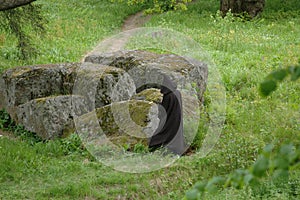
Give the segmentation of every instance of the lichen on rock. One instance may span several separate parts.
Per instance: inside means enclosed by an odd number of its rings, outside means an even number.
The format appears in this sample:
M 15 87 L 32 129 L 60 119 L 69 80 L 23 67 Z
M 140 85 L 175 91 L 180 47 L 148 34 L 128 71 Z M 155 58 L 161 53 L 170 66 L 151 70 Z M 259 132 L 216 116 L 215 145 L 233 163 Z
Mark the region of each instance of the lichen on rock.
M 159 54 L 138 50 L 89 55 L 83 63 L 73 63 L 27 66 L 10 69 L 0 75 L 0 109 L 5 109 L 17 123 L 23 125 L 26 129 L 35 133 L 44 139 L 51 139 L 64 136 L 71 132 L 75 131 L 74 117 L 84 115 L 86 119 L 90 119 L 86 113 L 97 112 L 97 124 L 92 124 L 87 120 L 85 126 L 95 127 L 99 125 L 104 129 L 104 133 L 108 135 L 112 141 L 121 142 L 127 141 L 131 144 L 136 142 L 146 143 L 151 134 L 155 131 L 158 124 L 157 115 L 157 104 L 161 102 L 162 96 L 159 91 L 162 74 L 167 74 L 178 85 L 178 89 L 182 92 L 183 100 L 183 110 L 184 116 L 195 116 L 199 115 L 192 106 L 203 100 L 203 94 L 206 88 L 208 72 L 207 65 L 201 62 L 171 54 Z M 193 94 L 184 93 L 189 81 L 197 92 L 195 100 Z M 93 130 L 86 127 L 87 132 Z
M 154 132 L 158 125 L 157 112 L 159 111 L 152 108 L 153 105 L 154 104 L 148 101 L 136 100 L 130 100 L 128 101 L 116 102 L 97 109 L 94 111 L 81 116 L 77 120 L 77 131 L 87 140 L 97 137 L 104 136 L 117 145 L 122 146 L 128 145 L 133 146 L 138 143 L 141 143 L 147 145 L 149 136 Z M 99 126 L 94 127 L 92 131 L 90 122 L 95 120 L 95 115 Z M 88 135 L 92 132 L 95 135 Z
M 28 130 L 35 133 L 43 139 L 51 139 L 68 135 L 71 132 L 75 132 L 75 129 L 73 119 L 74 118 L 83 114 L 87 112 L 85 104 L 84 98 L 79 96 L 63 95 L 64 96 L 46 97 L 32 100 L 28 102 L 17 107 L 16 111 L 17 111 L 18 124 L 22 125 Z
M 148 89 L 142 90 L 142 91 L 136 94 L 132 97 L 132 99 L 141 100 L 143 100 L 156 103 L 161 103 L 162 101 L 162 94 L 161 94 L 159 89 L 155 88 L 150 88 Z
M 0 77 L 0 84 L 2 96 L 4 95 L 2 102 L 3 107 L 8 111 L 13 119 L 17 121 L 16 114 L 16 107 L 27 102 L 37 98 L 41 98 L 51 96 L 53 95 L 70 94 L 70 90 L 63 87 L 68 84 L 65 78 L 70 74 L 74 72 L 79 65 L 78 63 L 70 63 L 68 64 L 60 64 L 46 65 L 30 66 L 18 67 L 10 69 L 4 72 Z

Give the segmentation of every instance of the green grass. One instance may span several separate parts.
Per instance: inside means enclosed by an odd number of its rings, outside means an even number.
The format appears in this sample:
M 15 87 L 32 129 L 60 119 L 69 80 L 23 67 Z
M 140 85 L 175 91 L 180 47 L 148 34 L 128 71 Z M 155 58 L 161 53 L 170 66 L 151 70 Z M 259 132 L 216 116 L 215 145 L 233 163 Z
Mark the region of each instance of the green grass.
M 92 47 L 96 46 L 99 41 L 108 36 L 119 31 L 125 17 L 136 12 L 142 8 L 136 6 L 132 7 L 128 7 L 125 3 L 121 4 L 112 4 L 109 0 L 105 0 L 100 2 L 96 0 L 85 0 L 81 1 L 71 0 L 66 0 L 58 1 L 48 0 L 46 1 L 40 1 L 36 2 L 43 5 L 44 15 L 49 22 L 46 25 L 46 33 L 43 37 L 35 36 L 34 44 L 37 46 L 40 53 L 38 57 L 35 59 L 24 61 L 18 59 L 18 51 L 16 47 L 16 40 L 9 34 L 0 29 L 0 72 L 4 69 L 16 66 L 32 64 L 71 62 L 79 62 L 87 52 L 92 50 Z
M 258 93 L 258 87 L 260 83 L 268 73 L 277 68 L 297 64 L 300 58 L 300 45 L 299 41 L 300 25 L 299 27 L 300 18 L 294 16 L 298 14 L 298 10 L 293 11 L 289 10 L 289 13 L 294 13 L 284 17 L 274 18 L 276 11 L 266 8 L 263 18 L 252 21 L 237 20 L 229 16 L 224 20 L 217 15 L 217 7 L 210 12 L 204 11 L 210 6 L 206 5 L 211 1 L 200 1 L 197 3 L 193 4 L 188 13 L 176 12 L 170 12 L 153 18 L 148 26 L 157 26 L 168 27 L 181 32 L 191 37 L 201 44 L 204 49 L 212 56 L 213 60 L 221 73 L 227 92 L 227 114 L 225 134 L 233 134 L 233 137 L 237 136 L 246 138 L 253 137 L 266 143 L 274 141 L 274 139 L 292 141 L 299 138 L 299 84 L 287 81 L 279 87 L 278 91 L 270 97 L 266 99 L 261 98 Z M 282 11 L 278 11 L 280 16 Z M 201 7 L 205 10 L 200 11 Z
M 200 159 L 197 154 L 187 157 L 183 157 L 170 167 L 146 174 L 129 174 L 116 171 L 97 162 L 85 150 L 69 147 L 76 142 L 75 138 L 46 142 L 31 142 L 20 136 L 12 139 L 0 137 L 0 199 L 137 199 L 181 199 L 196 181 L 208 179 L 215 175 L 227 174 L 238 168 L 246 168 L 252 164 L 264 145 L 272 142 L 277 146 L 286 142 L 300 143 L 300 114 L 299 109 L 300 89 L 299 82 L 284 81 L 273 95 L 263 99 L 258 92 L 258 87 L 268 73 L 277 68 L 295 64 L 300 60 L 300 4 L 298 0 L 291 1 L 269 0 L 262 18 L 249 21 L 235 19 L 230 16 L 223 20 L 217 14 L 219 0 L 200 0 L 190 6 L 187 12 L 170 12 L 154 16 L 146 26 L 160 26 L 181 32 L 197 41 L 211 56 L 221 74 L 227 94 L 226 122 L 220 139 L 213 151 L 207 157 Z M 45 37 L 36 39 L 42 53 L 37 58 L 26 62 L 16 59 L 15 39 L 4 33 L 0 33 L 0 70 L 20 65 L 31 64 L 78 61 L 102 39 L 119 31 L 124 17 L 141 9 L 137 7 L 130 8 L 123 4 L 112 4 L 108 1 L 87 0 L 83 1 L 56 1 L 48 0 L 39 2 L 44 5 L 46 16 L 50 19 Z M 297 199 L 289 194 L 290 189 L 282 190 L 266 179 L 262 191 L 254 191 L 227 189 L 212 195 L 208 195 L 206 199 L 258 199 Z M 299 196 L 299 167 L 292 172 L 291 182 L 296 182 L 295 190 Z
M 299 109 L 300 89 L 299 82 L 293 83 L 286 80 L 273 95 L 265 99 L 260 96 L 258 90 L 259 83 L 272 71 L 278 68 L 297 64 L 300 60 L 300 31 L 299 2 L 295 1 L 286 5 L 282 2 L 276 1 L 272 2 L 268 1 L 267 6 L 262 18 L 249 21 L 234 18 L 230 15 L 222 20 L 217 13 L 217 1 L 213 2 L 203 0 L 191 5 L 188 12 L 171 12 L 158 16 L 153 17 L 148 26 L 156 26 L 167 27 L 183 33 L 191 37 L 201 45 L 212 57 L 222 76 L 227 93 L 227 116 L 223 134 L 217 146 L 212 154 L 223 155 L 222 159 L 216 157 L 219 175 L 226 171 L 236 168 L 245 167 L 253 162 L 261 148 L 268 143 L 281 144 L 285 142 L 293 142 L 299 145 L 300 139 L 300 131 L 299 122 L 300 114 Z M 247 198 L 239 196 L 235 198 L 231 191 L 222 192 L 219 198 L 212 196 L 211 199 L 225 199 L 236 199 Z M 237 194 L 245 194 L 243 192 Z

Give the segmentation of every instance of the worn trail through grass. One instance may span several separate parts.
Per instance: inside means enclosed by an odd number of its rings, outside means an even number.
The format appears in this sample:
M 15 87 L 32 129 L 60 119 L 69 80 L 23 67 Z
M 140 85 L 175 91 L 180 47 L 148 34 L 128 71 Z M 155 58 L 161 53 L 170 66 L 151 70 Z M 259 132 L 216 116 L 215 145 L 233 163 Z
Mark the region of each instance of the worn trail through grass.
M 124 49 L 124 48 L 131 36 L 136 32 L 133 30 L 143 26 L 146 22 L 150 20 L 151 16 L 150 15 L 146 15 L 145 16 L 144 11 L 140 11 L 135 14 L 131 15 L 125 19 L 121 29 L 122 32 L 116 35 L 102 41 L 90 52 L 86 55 L 93 55 L 106 52 L 113 52 L 118 51 Z

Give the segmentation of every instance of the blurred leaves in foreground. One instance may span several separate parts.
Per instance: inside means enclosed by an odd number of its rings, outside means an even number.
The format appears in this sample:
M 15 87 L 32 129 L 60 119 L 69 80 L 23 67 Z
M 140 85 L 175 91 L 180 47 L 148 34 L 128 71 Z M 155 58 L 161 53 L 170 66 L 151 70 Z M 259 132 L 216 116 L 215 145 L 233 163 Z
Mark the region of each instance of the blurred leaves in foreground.
M 276 70 L 269 74 L 265 79 L 260 85 L 260 92 L 262 95 L 263 96 L 269 96 L 272 92 L 276 90 L 279 83 L 283 81 L 286 77 L 290 76 L 290 80 L 292 81 L 296 81 L 300 76 L 300 64 L 299 64 L 295 66 L 290 66 L 286 68 Z
M 196 183 L 192 189 L 187 192 L 184 199 L 188 200 L 192 200 L 203 199 L 206 193 L 214 193 L 220 189 L 225 188 L 232 187 L 238 189 L 242 189 L 246 187 L 250 187 L 254 191 L 261 186 L 263 177 L 272 177 L 272 182 L 279 183 L 284 185 L 288 182 L 289 178 L 290 171 L 300 165 L 300 146 L 296 146 L 291 144 L 285 144 L 280 147 L 278 151 L 274 151 L 273 145 L 267 145 L 263 150 L 261 154 L 254 164 L 249 168 L 245 170 L 243 169 L 238 169 L 231 173 L 225 176 L 216 176 L 211 179 L 207 181 L 201 181 Z

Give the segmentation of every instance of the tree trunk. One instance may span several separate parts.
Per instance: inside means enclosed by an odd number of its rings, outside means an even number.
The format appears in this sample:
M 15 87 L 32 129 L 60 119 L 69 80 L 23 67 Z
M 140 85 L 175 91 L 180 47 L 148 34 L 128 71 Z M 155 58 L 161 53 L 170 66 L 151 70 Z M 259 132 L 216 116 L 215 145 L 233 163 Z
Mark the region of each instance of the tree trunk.
M 232 13 L 241 13 L 245 12 L 249 14 L 252 17 L 254 17 L 260 14 L 263 10 L 265 4 L 265 0 L 220 0 L 220 9 L 223 15 L 225 15 L 230 9 Z
M 11 9 L 21 6 L 26 5 L 34 1 L 37 1 L 35 0 L 0 0 L 0 11 L 8 10 Z

